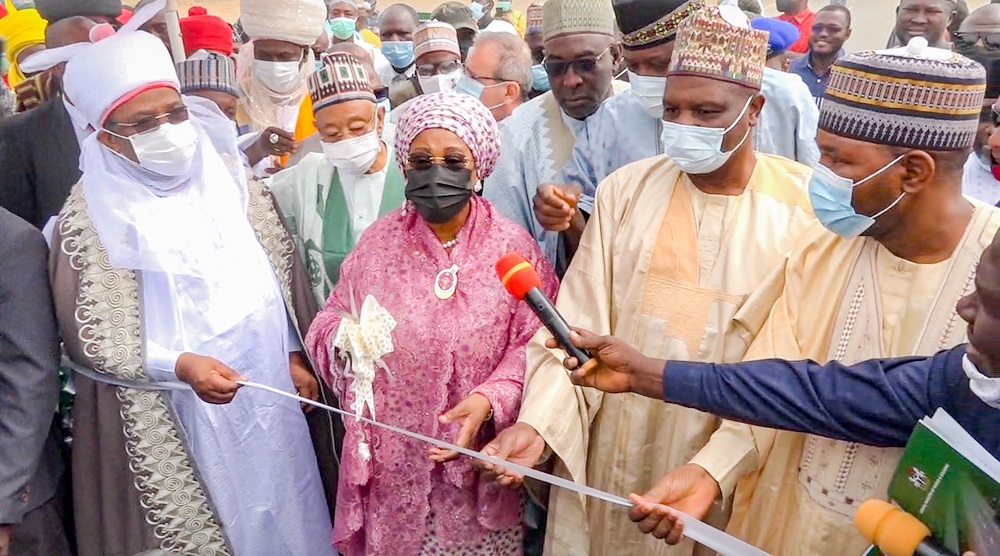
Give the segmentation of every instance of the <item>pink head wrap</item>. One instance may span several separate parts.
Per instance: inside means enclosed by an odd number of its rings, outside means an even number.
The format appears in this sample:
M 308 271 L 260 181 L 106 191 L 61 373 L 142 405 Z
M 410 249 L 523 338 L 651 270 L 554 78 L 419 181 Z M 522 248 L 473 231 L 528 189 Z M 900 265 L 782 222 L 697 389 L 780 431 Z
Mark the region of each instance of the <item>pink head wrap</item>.
M 401 167 L 405 167 L 413 140 L 422 132 L 431 129 L 443 129 L 453 132 L 461 138 L 471 150 L 480 179 L 485 179 L 492 173 L 500 153 L 500 139 L 498 127 L 492 114 L 479 99 L 468 95 L 450 92 L 421 95 L 415 98 L 405 112 L 397 125 L 395 138 L 396 158 Z

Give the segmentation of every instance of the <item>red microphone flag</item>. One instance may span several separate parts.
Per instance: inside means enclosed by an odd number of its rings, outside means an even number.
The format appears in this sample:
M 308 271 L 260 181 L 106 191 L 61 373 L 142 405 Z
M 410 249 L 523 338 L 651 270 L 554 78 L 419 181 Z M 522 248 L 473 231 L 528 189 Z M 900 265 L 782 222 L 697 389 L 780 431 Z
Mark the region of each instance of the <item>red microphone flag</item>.
M 511 252 L 500 258 L 496 265 L 497 274 L 507 291 L 517 299 L 523 300 L 528 292 L 535 287 L 541 289 L 542 285 L 540 277 L 532 266 L 521 254 Z

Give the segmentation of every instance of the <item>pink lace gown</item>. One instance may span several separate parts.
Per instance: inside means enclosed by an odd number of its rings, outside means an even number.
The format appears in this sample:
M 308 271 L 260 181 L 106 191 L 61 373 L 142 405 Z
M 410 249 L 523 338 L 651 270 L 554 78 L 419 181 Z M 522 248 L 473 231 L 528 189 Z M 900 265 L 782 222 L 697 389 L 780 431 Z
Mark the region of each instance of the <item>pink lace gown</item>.
M 554 298 L 558 279 L 527 231 L 498 214 L 487 201 L 474 196 L 468 221 L 459 233 L 457 245 L 449 253 L 413 208 L 394 211 L 374 223 L 341 267 L 340 278 L 325 307 L 312 324 L 306 342 L 323 379 L 334 389 L 345 409 L 355 400 L 343 360 L 332 346 L 343 315 L 352 313 L 352 302 L 358 312 L 369 294 L 398 322 L 392 334 L 394 351 L 382 358 L 389 372 L 377 368 L 373 386 L 375 412 L 377 420 L 447 441 L 455 441 L 458 425 L 440 425 L 437 418 L 471 393 L 481 393 L 492 402 L 493 420 L 484 424 L 473 447 L 477 449 L 517 419 L 523 387 L 526 343 L 541 325 L 527 305 L 507 294 L 493 267 L 501 256 L 512 251 L 523 254 L 540 273 L 546 293 Z M 441 465 L 427 458 L 430 446 L 345 418 L 347 430 L 342 454 L 333 543 L 345 556 L 493 555 L 520 555 L 520 493 L 498 487 L 479 476 L 466 457 Z M 457 288 L 452 298 L 440 300 L 433 286 L 438 272 L 457 264 Z M 362 458 L 358 446 L 363 439 L 370 446 L 371 460 Z

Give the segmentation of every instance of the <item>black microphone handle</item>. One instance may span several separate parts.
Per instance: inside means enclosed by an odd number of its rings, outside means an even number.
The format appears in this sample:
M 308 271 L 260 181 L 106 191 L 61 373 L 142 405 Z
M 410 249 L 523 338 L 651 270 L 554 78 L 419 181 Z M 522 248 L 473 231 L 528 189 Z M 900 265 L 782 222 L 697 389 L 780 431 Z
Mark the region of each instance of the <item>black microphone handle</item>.
M 918 545 L 913 554 L 913 556 L 958 556 L 948 549 L 938 544 L 938 542 L 932 538 L 928 537 Z
M 528 291 L 524 299 L 564 350 L 571 356 L 577 359 L 578 365 L 582 365 L 591 358 L 587 353 L 573 344 L 570 339 L 570 327 L 558 312 L 544 293 L 536 287 Z

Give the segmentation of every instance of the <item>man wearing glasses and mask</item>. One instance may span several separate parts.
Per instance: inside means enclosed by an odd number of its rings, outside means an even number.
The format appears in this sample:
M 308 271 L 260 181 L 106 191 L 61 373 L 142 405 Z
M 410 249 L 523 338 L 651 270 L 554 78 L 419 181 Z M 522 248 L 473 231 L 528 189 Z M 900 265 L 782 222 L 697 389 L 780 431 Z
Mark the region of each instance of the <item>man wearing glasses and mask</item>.
M 457 32 L 451 24 L 438 21 L 430 21 L 419 26 L 413 33 L 413 44 L 415 59 L 415 75 L 406 81 L 394 83 L 390 88 L 389 96 L 394 109 L 391 115 L 391 121 L 399 121 L 412 98 L 424 94 L 455 91 L 462 72 L 463 65 Z
M 739 361 L 746 346 L 729 323 L 783 257 L 799 231 L 814 222 L 804 190 L 810 170 L 798 162 L 754 152 L 753 134 L 764 100 L 760 93 L 768 39 L 767 33 L 729 23 L 715 6 L 698 10 L 680 24 L 668 69 L 662 135 L 667 154 L 626 165 L 603 181 L 597 189 L 594 211 L 558 294 L 558 309 L 574 326 L 599 328 L 601 334 L 633 339 L 642 353 L 672 354 L 702 361 Z M 608 492 L 649 492 L 648 498 L 661 501 L 669 495 L 657 482 L 674 469 L 711 476 L 730 494 L 735 486 L 732 470 L 718 463 L 740 448 L 712 415 L 651 402 L 633 395 L 604 395 L 572 386 L 561 364 L 564 353 L 543 346 L 550 334 L 541 330 L 528 345 L 526 382 L 519 422 L 502 432 L 483 450 L 532 467 L 546 457 L 558 475 Z M 688 556 L 696 553 L 693 542 L 670 548 L 635 529 L 624 512 L 603 504 L 585 504 L 577 494 L 559 489 L 551 491 L 546 549 L 553 554 Z M 706 518 L 717 527 L 726 526 L 722 503 Z M 714 449 L 686 465 L 707 444 Z
M 502 150 L 497 169 L 485 182 L 484 194 L 504 216 L 525 227 L 539 242 L 547 258 L 553 263 L 559 260 L 560 233 L 544 229 L 533 211 L 533 200 L 540 184 L 557 182 L 560 171 L 569 158 L 578 136 L 584 129 L 586 119 L 595 113 L 607 98 L 628 88 L 628 84 L 613 80 L 612 71 L 620 54 L 615 41 L 615 21 L 610 2 L 598 0 L 551 0 L 543 5 L 543 37 L 546 56 L 543 62 L 552 89 L 524 104 L 501 123 Z M 588 213 L 593 207 L 576 191 L 566 191 L 564 202 Z

